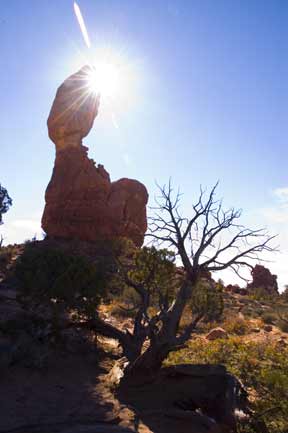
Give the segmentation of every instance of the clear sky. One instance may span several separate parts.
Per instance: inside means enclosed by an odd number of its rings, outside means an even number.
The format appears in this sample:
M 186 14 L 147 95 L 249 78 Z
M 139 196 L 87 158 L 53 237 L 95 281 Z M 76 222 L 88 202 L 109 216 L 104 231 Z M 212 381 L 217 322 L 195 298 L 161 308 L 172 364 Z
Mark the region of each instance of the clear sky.
M 270 258 L 275 261 L 268 266 L 278 275 L 280 286 L 288 282 L 288 178 L 287 171 L 288 149 L 287 143 L 288 131 L 288 0 L 183 0 L 175 1 L 145 0 L 78 0 L 95 49 L 109 46 L 112 51 L 120 54 L 133 73 L 133 79 L 126 85 L 127 99 L 115 102 L 113 120 L 108 109 L 100 110 L 93 129 L 85 142 L 89 147 L 89 155 L 109 171 L 112 179 L 123 177 L 135 178 L 143 182 L 149 190 L 151 205 L 156 191 L 155 182 L 165 183 L 171 175 L 174 183 L 184 192 L 183 205 L 186 210 L 198 194 L 199 184 L 210 186 L 220 179 L 219 194 L 228 206 L 234 205 L 243 209 L 243 222 L 253 227 L 267 226 L 272 233 L 279 233 L 281 253 Z M 39 226 L 44 204 L 44 192 L 51 175 L 54 159 L 54 145 L 48 140 L 46 121 L 57 88 L 63 80 L 84 64 L 87 53 L 73 10 L 73 0 L 0 0 L 0 33 L 1 55 L 0 91 L 1 159 L 0 181 L 8 190 L 15 203 L 4 217 L 4 224 L 0 229 L 7 243 L 20 242 L 40 232 Z

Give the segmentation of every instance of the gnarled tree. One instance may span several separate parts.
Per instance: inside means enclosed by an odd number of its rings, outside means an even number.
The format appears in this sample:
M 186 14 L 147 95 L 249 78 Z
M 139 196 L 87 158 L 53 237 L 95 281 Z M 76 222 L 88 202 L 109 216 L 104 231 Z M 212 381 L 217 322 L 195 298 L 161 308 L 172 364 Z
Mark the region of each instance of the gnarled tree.
M 180 257 L 183 266 L 181 276 L 173 282 L 167 263 L 169 259 L 166 249 L 164 256 L 161 250 L 147 248 L 139 252 L 134 266 L 119 263 L 120 274 L 124 282 L 138 294 L 138 304 L 135 308 L 134 325 L 133 331 L 117 329 L 97 316 L 90 326 L 107 336 L 118 339 L 123 348 L 123 352 L 130 362 L 126 370 L 126 377 L 137 375 L 153 375 L 158 371 L 169 352 L 176 350 L 188 341 L 200 320 L 213 310 L 212 304 L 219 301 L 212 285 L 205 295 L 206 304 L 199 308 L 191 308 L 191 320 L 184 329 L 179 329 L 180 320 L 187 305 L 195 304 L 199 298 L 199 280 L 208 273 L 231 268 L 239 277 L 244 267 L 253 268 L 253 262 L 260 260 L 259 254 L 276 250 L 270 245 L 275 236 L 271 236 L 263 229 L 251 229 L 244 227 L 238 222 L 242 212 L 234 209 L 223 210 L 222 202 L 215 198 L 217 183 L 208 194 L 201 190 L 198 200 L 192 207 L 191 218 L 183 217 L 180 212 L 180 193 L 174 195 L 170 182 L 168 186 L 160 188 L 160 196 L 154 209 L 154 214 L 150 219 L 150 231 L 147 236 L 152 237 L 152 240 L 173 249 L 175 254 Z M 158 300 L 158 312 L 151 313 L 151 299 L 156 296 Z M 167 281 L 162 281 L 166 271 L 169 284 L 175 289 L 166 291 Z
M 250 229 L 245 227 L 238 222 L 242 212 L 233 208 L 224 211 L 222 204 L 216 197 L 217 183 L 207 195 L 201 188 L 198 200 L 192 207 L 192 214 L 190 218 L 182 216 L 180 209 L 180 192 L 174 195 L 170 181 L 169 185 L 160 188 L 160 195 L 156 201 L 153 215 L 150 219 L 150 237 L 161 244 L 174 249 L 176 255 L 180 257 L 185 272 L 179 288 L 172 300 L 164 305 L 148 326 L 149 330 L 146 334 L 149 341 L 148 348 L 128 367 L 128 374 L 142 373 L 150 374 L 158 370 L 169 353 L 185 343 L 189 339 L 197 324 L 206 313 L 203 309 L 192 315 L 191 320 L 183 331 L 179 332 L 179 324 L 185 308 L 194 295 L 199 279 L 208 272 L 222 271 L 229 268 L 242 278 L 241 270 L 246 267 L 253 268 L 253 262 L 261 260 L 259 253 L 276 251 L 271 242 L 275 237 L 269 235 L 265 229 Z M 143 300 L 146 293 L 143 291 Z

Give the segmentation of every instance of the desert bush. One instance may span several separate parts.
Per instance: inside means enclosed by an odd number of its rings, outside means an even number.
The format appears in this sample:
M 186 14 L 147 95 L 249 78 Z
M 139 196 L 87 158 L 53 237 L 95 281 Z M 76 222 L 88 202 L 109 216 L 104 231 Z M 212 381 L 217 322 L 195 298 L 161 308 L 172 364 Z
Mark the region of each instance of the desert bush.
M 126 286 L 125 286 L 121 294 L 116 301 L 118 307 L 119 315 L 121 315 L 124 317 L 132 317 L 140 306 L 141 302 L 140 296 L 138 294 L 133 288 Z M 122 315 L 121 313 L 122 310 Z
M 231 318 L 226 318 L 226 319 L 223 323 L 223 328 L 230 334 L 235 334 L 239 336 L 247 334 L 249 331 L 249 325 L 247 321 L 246 320 L 239 317 L 229 317 Z
M 282 332 L 288 333 L 288 320 L 287 322 L 282 320 L 280 320 L 276 323 L 278 327 Z
M 256 288 L 250 289 L 250 296 L 249 294 L 250 299 L 258 301 L 274 301 L 277 296 L 277 295 L 269 293 L 265 288 L 259 287 L 260 288 Z
M 263 313 L 261 317 L 264 323 L 267 324 L 273 324 L 277 321 L 277 317 L 276 314 L 272 313 L 273 312 L 269 312 L 267 313 Z
M 169 304 L 178 286 L 178 279 L 176 273 L 176 268 L 174 263 L 175 259 L 175 255 L 166 249 L 157 249 L 154 247 L 144 247 L 140 249 L 136 249 L 127 257 L 126 251 L 122 251 L 120 257 L 118 257 L 118 271 L 111 280 L 110 286 L 114 288 L 112 298 L 112 302 L 118 302 L 124 309 L 134 309 L 134 314 L 141 302 L 141 298 L 135 289 L 129 285 L 129 280 L 137 284 L 145 286 L 149 293 L 149 307 L 158 307 L 159 303 L 165 302 Z
M 201 279 L 197 284 L 193 292 L 190 305 L 193 314 L 198 315 L 203 315 L 204 322 L 211 322 L 220 320 L 223 313 L 224 306 L 223 295 L 223 288 L 221 284 L 214 285 L 211 281 L 205 279 Z
M 256 418 L 265 420 L 269 433 L 287 433 L 288 429 L 287 412 L 288 414 L 288 348 L 284 348 L 280 350 L 276 343 L 272 344 L 267 342 L 245 342 L 239 337 L 232 337 L 227 340 L 218 340 L 207 342 L 200 339 L 195 339 L 189 342 L 187 348 L 180 351 L 171 353 L 165 365 L 188 363 L 223 364 L 233 374 L 240 379 L 250 393 L 250 404 Z M 254 432 L 253 428 L 248 426 L 244 428 L 240 426 L 239 431 L 244 432 Z
M 106 278 L 105 269 L 97 267 L 92 261 L 85 257 L 70 254 L 60 249 L 49 247 L 44 247 L 33 243 L 26 246 L 25 250 L 16 263 L 14 271 L 18 286 L 18 299 L 24 304 L 28 305 L 32 302 L 49 306 L 53 311 L 58 308 L 67 309 L 72 309 L 79 314 L 84 314 L 90 317 L 94 316 L 96 309 L 105 291 Z
M 176 270 L 174 262 L 175 262 L 175 254 L 167 249 L 157 249 L 154 247 L 144 247 L 134 252 L 134 261 L 128 274 L 129 277 L 136 283 L 144 283 L 149 279 L 149 289 L 153 298 L 152 303 L 159 303 L 159 297 L 165 297 L 168 303 L 171 300 L 175 293 L 176 288 L 175 284 Z
M 12 257 L 12 254 L 10 252 L 2 251 L 2 248 L 0 251 L 0 271 L 2 272 L 6 271 L 8 265 Z
M 2 246 L 2 248 L 0 244 L 0 270 L 1 272 L 5 272 L 7 269 L 7 267 L 11 261 L 11 260 L 14 255 L 18 254 L 19 250 L 19 246 L 18 245 L 14 245 Z
M 154 247 L 144 247 L 140 249 L 135 249 L 127 256 L 126 251 L 122 251 L 121 255 L 118 259 L 118 271 L 111 280 L 110 286 L 114 288 L 114 293 L 110 299 L 113 306 L 111 311 L 119 317 L 135 317 L 136 312 L 141 308 L 142 299 L 138 292 L 129 283 L 130 280 L 135 284 L 143 285 L 147 291 L 149 302 L 147 306 L 147 312 L 149 316 L 157 314 L 160 305 L 170 303 L 179 284 L 179 276 L 177 276 L 176 268 L 174 263 L 175 259 L 175 255 L 167 249 L 157 249 Z M 126 275 L 123 271 L 126 267 Z M 117 292 L 114 287 L 118 288 Z

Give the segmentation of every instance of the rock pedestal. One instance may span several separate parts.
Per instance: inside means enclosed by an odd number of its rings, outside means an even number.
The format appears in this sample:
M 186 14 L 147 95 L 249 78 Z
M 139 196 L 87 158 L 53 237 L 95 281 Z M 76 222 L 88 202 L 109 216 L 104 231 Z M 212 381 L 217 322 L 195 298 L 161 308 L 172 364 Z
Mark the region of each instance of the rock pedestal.
M 86 241 L 109 240 L 124 237 L 130 239 L 138 246 L 142 245 L 147 227 L 146 206 L 148 199 L 148 194 L 144 185 L 137 181 L 125 178 L 112 183 L 109 175 L 102 165 L 96 166 L 95 162 L 87 156 L 88 148 L 82 145 L 82 140 L 89 132 L 98 113 L 99 97 L 89 89 L 88 78 L 91 71 L 90 67 L 86 66 L 67 79 L 58 89 L 48 120 L 48 126 L 49 136 L 56 146 L 56 157 L 53 173 L 45 195 L 46 204 L 42 219 L 42 228 L 50 238 L 77 239 Z

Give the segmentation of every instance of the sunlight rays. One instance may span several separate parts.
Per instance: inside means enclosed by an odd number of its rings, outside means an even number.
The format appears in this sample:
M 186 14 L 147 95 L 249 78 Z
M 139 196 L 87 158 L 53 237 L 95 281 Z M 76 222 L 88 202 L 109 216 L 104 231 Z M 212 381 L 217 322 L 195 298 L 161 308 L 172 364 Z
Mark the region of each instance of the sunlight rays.
M 119 84 L 119 72 L 115 64 L 103 62 L 96 65 L 98 66 L 93 67 L 89 73 L 87 78 L 88 82 L 88 87 L 91 91 L 104 97 L 112 97 L 117 91 L 117 87 Z
M 74 1 L 74 12 L 82 34 L 87 49 L 84 55 L 83 49 L 78 51 L 82 58 L 82 66 L 84 56 L 86 65 L 90 67 L 87 71 L 86 77 L 83 77 L 83 101 L 90 95 L 101 99 L 101 114 L 105 113 L 109 118 L 115 128 L 119 128 L 118 116 L 117 113 L 126 109 L 132 104 L 134 104 L 136 87 L 135 85 L 136 81 L 135 66 L 127 59 L 122 50 L 116 47 L 112 48 L 102 43 L 96 49 L 91 42 L 89 34 L 82 13 L 78 4 Z

